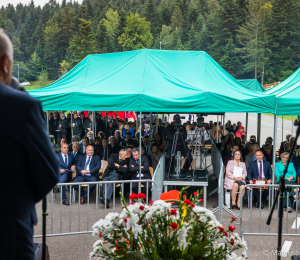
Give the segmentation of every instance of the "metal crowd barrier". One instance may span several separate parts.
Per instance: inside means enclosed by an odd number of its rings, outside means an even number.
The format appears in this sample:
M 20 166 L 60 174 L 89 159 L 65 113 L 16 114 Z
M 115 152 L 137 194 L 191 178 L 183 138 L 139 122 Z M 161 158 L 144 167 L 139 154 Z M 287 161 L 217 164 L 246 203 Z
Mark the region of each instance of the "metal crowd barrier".
M 157 184 L 153 187 L 152 185 L 152 200 L 159 200 L 161 193 L 162 195 L 163 189 L 163 182 L 165 174 L 165 159 L 166 155 L 165 151 L 162 155 L 158 164 L 153 175 L 152 180 L 152 181 Z
M 57 201 L 52 190 L 48 195 L 50 198 L 50 205 L 48 205 L 48 213 L 50 210 L 50 219 L 47 217 L 47 232 L 46 236 L 56 236 L 91 233 L 92 232 L 91 228 L 93 224 L 101 218 L 105 218 L 108 212 L 116 212 L 116 185 L 130 183 L 130 195 L 132 192 L 132 183 L 139 183 L 139 187 L 142 183 L 146 183 L 146 202 L 148 205 L 149 185 L 150 181 L 155 187 L 156 185 L 155 181 L 151 180 L 144 179 L 140 180 L 129 180 L 109 181 L 89 182 L 67 183 L 58 183 L 57 186 L 65 186 L 69 187 L 69 197 L 67 196 L 69 203 L 68 207 L 62 204 L 62 192 L 60 192 L 59 205 L 55 205 Z M 112 209 L 107 207 L 106 199 L 104 208 L 99 209 L 99 203 L 100 187 L 104 185 L 105 187 L 105 198 L 107 191 L 107 184 L 113 184 L 112 205 Z M 89 193 L 90 189 L 89 185 L 86 187 L 87 191 L 87 202 L 83 205 L 80 204 L 81 193 L 81 189 L 80 185 L 86 185 L 88 184 L 96 184 L 95 191 L 96 199 L 94 203 L 90 203 L 90 197 Z M 78 207 L 75 206 L 76 203 L 72 203 L 72 198 L 73 186 L 79 186 L 77 194 L 78 200 Z M 91 216 L 90 208 L 91 204 L 94 204 L 95 208 L 94 216 Z M 127 199 L 124 193 L 124 185 L 120 186 L 121 191 L 124 195 L 125 199 Z M 72 221 L 77 221 L 77 228 L 72 227 Z M 42 237 L 42 233 L 34 236 L 34 238 Z M 81 223 L 81 219 L 84 219 L 86 227 Z M 90 226 L 90 217 L 94 219 Z M 120 208 L 118 208 L 119 213 L 122 205 L 120 201 Z M 40 226 L 43 221 L 39 221 Z M 129 200 L 129 204 L 133 201 Z M 68 208 L 68 212 L 64 211 Z M 40 214 L 37 212 L 38 218 Z M 83 217 L 82 213 L 85 213 Z
M 240 236 L 244 242 L 244 237 L 248 235 L 255 236 L 278 236 L 277 230 L 278 224 L 278 218 L 275 211 L 270 225 L 266 225 L 267 219 L 270 213 L 272 207 L 271 198 L 272 193 L 271 192 L 272 188 L 276 192 L 280 192 L 276 189 L 280 186 L 277 184 L 247 184 L 240 190 L 241 195 L 246 188 L 248 191 L 248 208 L 243 209 L 243 199 L 241 199 L 240 212 Z M 285 226 L 283 223 L 283 236 L 300 236 L 300 233 L 298 233 L 298 229 L 300 226 L 300 219 L 298 219 L 298 214 L 299 205 L 298 205 L 300 185 L 292 185 L 286 184 L 287 187 L 291 187 L 293 191 L 296 188 L 295 196 L 296 194 L 296 199 L 293 199 L 293 203 L 292 208 L 295 202 L 296 204 L 296 210 L 293 209 L 292 213 L 284 212 L 284 216 Z M 259 199 L 260 197 L 259 207 L 254 209 L 254 214 L 253 211 L 253 187 L 259 187 Z M 267 187 L 269 191 L 268 201 L 267 206 L 261 209 L 262 187 Z M 285 200 L 288 208 L 289 202 L 289 192 L 287 192 Z M 253 216 L 256 217 L 258 216 L 258 223 L 255 219 L 255 224 L 253 224 Z M 278 214 L 279 202 L 279 198 L 276 207 Z M 249 216 L 249 221 L 244 219 Z M 291 229 L 295 229 L 294 233 L 291 232 Z M 290 223 L 293 225 L 289 228 Z M 243 212 L 246 211 L 247 215 Z

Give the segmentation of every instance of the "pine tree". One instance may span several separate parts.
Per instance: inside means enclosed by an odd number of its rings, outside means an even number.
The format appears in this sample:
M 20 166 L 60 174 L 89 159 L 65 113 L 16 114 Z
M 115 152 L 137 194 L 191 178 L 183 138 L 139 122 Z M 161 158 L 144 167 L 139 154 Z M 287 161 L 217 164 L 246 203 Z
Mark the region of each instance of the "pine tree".
M 27 75 L 27 79 L 33 81 L 35 81 L 37 78 L 42 68 L 42 66 L 40 58 L 37 54 L 37 53 L 34 52 L 31 56 L 29 61 L 27 65 L 28 69 L 29 69 L 29 73 Z
M 187 0 L 183 0 L 181 9 L 182 13 L 182 15 L 183 19 L 181 28 L 182 26 L 181 40 L 184 45 L 188 40 L 189 36 L 190 35 L 188 35 L 190 27 L 189 18 L 188 7 Z
M 198 45 L 196 32 L 194 26 L 192 26 L 190 31 L 189 34 L 189 40 L 187 45 L 187 49 L 192 50 L 197 50 L 199 49 Z
M 21 44 L 20 39 L 14 36 L 13 36 L 12 40 L 13 48 L 14 60 L 17 61 L 21 61 L 22 57 L 22 53 L 20 49 Z

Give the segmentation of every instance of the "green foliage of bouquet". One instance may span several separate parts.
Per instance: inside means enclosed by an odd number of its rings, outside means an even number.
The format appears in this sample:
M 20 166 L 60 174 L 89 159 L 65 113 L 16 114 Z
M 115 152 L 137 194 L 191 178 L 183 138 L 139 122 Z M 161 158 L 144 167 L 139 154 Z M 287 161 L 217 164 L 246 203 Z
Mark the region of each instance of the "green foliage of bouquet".
M 226 231 L 215 217 L 211 211 L 200 206 L 200 195 L 196 192 L 188 199 L 181 194 L 188 188 L 183 188 L 180 193 L 179 210 L 171 208 L 171 204 L 160 200 L 154 201 L 150 201 L 148 206 L 144 203 L 145 195 L 141 193 L 129 195 L 131 199 L 137 202 L 127 205 L 124 198 L 120 192 L 124 206 L 121 213 L 109 213 L 105 218 L 100 220 L 93 225 L 93 236 L 100 238 L 94 245 L 94 249 L 90 254 L 90 260 L 103 259 L 160 260 L 186 259 L 191 260 L 240 259 L 244 259 L 244 256 L 237 256 L 233 251 L 238 249 L 247 247 L 246 243 L 242 241 L 237 233 L 234 233 L 235 226 L 229 226 Z M 233 217 L 231 223 L 235 221 Z

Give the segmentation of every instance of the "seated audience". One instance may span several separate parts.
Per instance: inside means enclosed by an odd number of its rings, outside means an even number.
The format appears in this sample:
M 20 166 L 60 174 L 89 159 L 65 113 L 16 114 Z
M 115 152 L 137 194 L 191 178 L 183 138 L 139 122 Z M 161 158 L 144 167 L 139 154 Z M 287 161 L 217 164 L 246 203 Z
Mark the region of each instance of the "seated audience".
M 286 140 L 282 142 L 281 141 L 280 149 L 279 153 L 285 152 L 284 151 L 284 145 L 285 143 L 289 143 L 290 142 L 290 138 L 293 136 L 291 134 L 287 134 L 286 136 Z
M 114 135 L 116 139 L 116 144 L 118 144 L 121 148 L 121 143 L 125 140 L 121 137 L 121 133 L 123 133 L 119 130 L 116 130 Z
M 129 140 L 132 140 L 133 137 L 131 132 L 129 131 L 127 131 L 125 136 L 125 140 L 121 142 L 121 146 L 123 150 L 125 147 L 126 147 Z
M 112 122 L 109 122 L 108 126 L 106 130 L 106 136 L 109 136 L 107 137 L 112 136 L 113 136 L 115 132 L 116 128 L 115 130 L 115 127 L 114 127 Z
M 125 149 L 127 153 L 127 159 L 128 159 L 132 157 L 132 150 L 133 148 L 129 146 L 128 145 Z
M 142 137 L 145 137 L 143 136 L 148 135 L 149 137 L 150 133 L 150 125 L 148 124 L 144 124 L 144 128 L 142 132 Z
M 158 149 L 158 148 L 157 144 L 153 143 L 155 144 L 152 144 L 151 149 L 152 151 L 148 153 L 151 157 L 149 158 L 151 158 L 153 171 L 154 172 L 157 166 L 162 155 L 162 154 Z
M 251 139 L 249 140 L 254 139 L 254 143 L 257 143 L 256 139 L 256 135 L 251 135 L 250 138 Z
M 94 182 L 99 181 L 99 176 L 98 174 L 101 167 L 101 160 L 99 156 L 95 155 L 94 154 L 94 150 L 93 146 L 89 145 L 88 145 L 86 149 L 86 155 L 80 157 L 77 164 L 76 169 L 76 176 L 73 180 L 73 183 L 80 182 Z M 87 201 L 87 195 L 88 189 L 83 190 L 83 187 L 81 187 L 81 198 L 80 203 L 84 205 Z M 89 194 L 90 196 L 96 186 L 96 184 L 90 184 L 89 187 Z M 74 189 L 78 192 L 79 186 L 73 185 Z
M 239 146 L 239 150 L 244 150 L 244 146 L 243 146 L 240 138 L 238 137 L 237 136 L 234 140 L 234 145 L 238 145 Z
M 241 141 L 242 145 L 245 145 L 247 142 L 246 138 L 246 134 L 242 134 L 241 137 Z
M 245 178 L 247 177 L 247 173 L 245 164 L 242 159 L 242 154 L 240 150 L 236 150 L 233 155 L 233 160 L 229 160 L 226 167 L 226 173 L 225 177 L 224 186 L 227 189 L 231 190 L 232 208 L 240 209 L 240 202 L 241 198 L 243 198 L 245 190 L 244 189 L 243 194 L 239 193 L 238 198 L 236 204 L 236 194 L 237 192 L 241 192 L 242 188 L 246 185 L 245 182 Z M 243 172 L 241 177 L 235 177 L 234 174 L 234 167 L 239 167 L 243 169 Z
M 98 134 L 99 138 L 100 136 L 101 141 L 103 141 L 101 140 L 105 138 L 105 133 L 103 131 L 99 131 Z
M 139 160 L 139 149 L 135 147 L 132 151 L 132 156 L 129 160 L 129 169 L 132 175 L 132 180 L 138 180 L 140 179 L 139 168 L 140 163 L 141 165 L 141 179 L 152 179 L 151 176 L 149 169 L 149 164 L 148 157 L 145 155 L 141 155 L 141 163 Z M 132 190 L 134 193 L 138 193 L 139 182 L 134 182 L 136 183 L 132 183 Z M 146 189 L 147 185 L 144 181 L 143 183 L 142 192 L 146 194 Z M 151 189 L 152 184 L 150 181 L 148 184 L 148 189 Z
M 156 134 L 154 138 L 154 142 L 152 143 L 155 143 L 158 147 L 162 144 L 161 137 L 159 134 Z
M 102 146 L 100 146 L 97 150 L 96 154 L 100 157 L 100 160 L 103 160 L 108 161 L 109 158 L 112 153 L 112 150 L 110 146 L 109 148 L 108 141 L 105 137 L 102 141 Z
M 147 153 L 151 152 L 150 140 L 148 136 L 145 136 L 143 139 L 143 145 L 146 153 L 149 154 Z
M 94 151 L 96 155 L 97 150 L 101 145 L 102 147 L 102 142 L 100 137 L 98 135 L 97 137 L 96 135 L 94 145 L 93 144 L 94 147 Z
M 228 132 L 231 133 L 233 133 L 235 135 L 238 129 L 236 124 L 235 123 L 229 128 Z
M 245 149 L 242 151 L 243 159 L 245 159 L 248 154 L 252 154 L 252 144 L 253 143 L 249 142 L 245 145 Z
M 249 167 L 247 174 L 247 179 L 249 180 L 250 184 L 253 184 L 253 179 L 264 179 L 268 180 L 267 183 L 270 184 L 272 183 L 272 170 L 269 162 L 263 160 L 263 152 L 260 150 L 256 150 L 255 154 L 256 160 L 250 162 Z M 259 206 L 260 190 L 255 188 L 252 189 L 253 195 L 257 201 L 255 205 L 256 208 L 260 207 Z M 262 193 L 261 198 L 262 198 L 261 203 L 261 208 L 264 208 L 264 201 L 267 197 L 269 193 L 269 189 L 262 189 Z
M 73 127 L 73 134 L 74 136 L 78 136 L 78 138 L 81 138 L 82 130 L 83 132 L 83 124 L 82 120 L 78 115 L 76 112 L 73 117 L 74 117 L 73 120 L 72 129 Z
M 167 143 L 167 141 L 165 138 L 162 143 L 159 147 L 159 150 L 162 154 L 165 150 L 165 147 Z
M 80 152 L 84 154 L 85 156 L 86 152 L 86 149 L 89 144 L 89 138 L 87 137 L 83 137 L 82 140 L 82 144 L 80 148 Z
M 227 137 L 223 135 L 221 138 L 221 143 L 217 143 L 216 146 L 221 153 L 225 148 L 227 141 Z
M 227 141 L 228 139 L 228 143 L 229 141 L 233 146 L 235 139 L 235 137 L 233 133 L 229 133 L 228 136 Z
M 57 157 L 59 161 L 60 165 L 59 170 L 60 170 L 60 174 L 59 183 L 66 183 L 71 181 L 72 179 L 72 170 L 73 172 L 75 171 L 74 158 L 72 152 L 68 153 L 69 148 L 67 144 L 62 144 L 61 148 L 61 152 L 57 154 Z M 65 205 L 69 205 L 69 202 L 66 197 L 66 186 L 61 186 L 62 198 L 62 203 Z
M 72 148 L 72 152 L 71 152 L 74 158 L 74 164 L 76 167 L 79 158 L 84 155 L 84 154 L 79 151 L 80 150 L 80 146 L 79 142 L 74 142 Z
M 277 162 L 276 164 L 275 171 L 276 183 L 279 183 L 280 177 L 281 176 L 283 176 L 285 168 L 286 168 L 287 161 L 289 160 L 289 153 L 285 152 L 284 152 L 280 154 L 281 161 Z M 294 167 L 292 162 L 290 162 L 286 173 L 285 176 L 285 184 L 289 184 L 294 185 L 296 180 L 297 175 Z M 284 207 L 288 209 L 287 210 L 290 214 L 292 211 L 292 203 L 295 196 L 296 199 L 296 196 L 293 188 L 292 188 L 289 193 L 288 204 L 287 206 L 287 191 L 285 191 Z
M 150 156 L 149 154 L 145 152 L 145 149 L 143 145 L 141 147 L 141 153 L 142 155 L 146 155 L 148 159 L 149 163 L 149 167 L 153 167 L 152 166 L 151 154 Z M 138 149 L 140 148 L 138 147 L 137 147 Z
M 218 132 L 217 130 L 217 126 L 215 127 L 212 133 L 212 138 L 216 143 L 217 139 L 218 139 L 219 142 L 222 135 L 223 135 L 223 131 L 221 129 L 220 124 L 218 127 Z M 217 137 L 217 132 L 219 136 L 218 138 Z
M 87 133 L 90 131 L 92 131 L 93 121 L 93 115 L 91 112 L 88 117 L 89 118 L 86 118 L 83 124 L 83 128 L 85 131 L 85 136 L 87 136 Z
M 93 131 L 88 131 L 87 136 L 89 139 L 94 137 Z
M 109 159 L 108 161 L 108 165 L 102 177 L 102 181 L 111 181 L 122 180 L 123 178 L 123 173 L 127 173 L 128 169 L 128 164 L 127 155 L 126 151 L 123 149 L 118 152 L 118 154 L 112 154 Z M 112 184 L 103 184 L 102 186 L 103 194 L 102 198 L 100 201 L 104 206 L 105 204 L 105 198 L 106 200 L 106 204 L 107 208 L 109 208 L 109 204 L 113 191 L 114 185 Z
M 272 145 L 270 144 L 266 144 L 264 147 L 263 154 L 264 152 L 264 156 L 267 162 L 268 161 L 272 166 L 273 162 L 272 164 L 273 160 L 272 147 Z
M 223 163 L 226 168 L 228 163 L 230 160 L 233 160 L 233 155 L 235 152 L 235 151 L 239 150 L 239 146 L 235 145 L 233 145 L 231 149 L 231 153 L 230 154 L 226 154 L 223 159 Z

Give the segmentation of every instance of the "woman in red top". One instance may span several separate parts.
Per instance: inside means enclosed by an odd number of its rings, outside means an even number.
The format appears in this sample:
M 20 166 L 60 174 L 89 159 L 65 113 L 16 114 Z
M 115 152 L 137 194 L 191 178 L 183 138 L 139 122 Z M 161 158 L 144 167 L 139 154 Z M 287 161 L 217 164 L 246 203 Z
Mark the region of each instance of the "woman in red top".
M 236 131 L 235 137 L 237 137 L 241 138 L 242 133 L 243 134 L 246 134 L 244 130 L 244 127 L 242 126 L 240 126 L 238 130 L 239 131 Z

